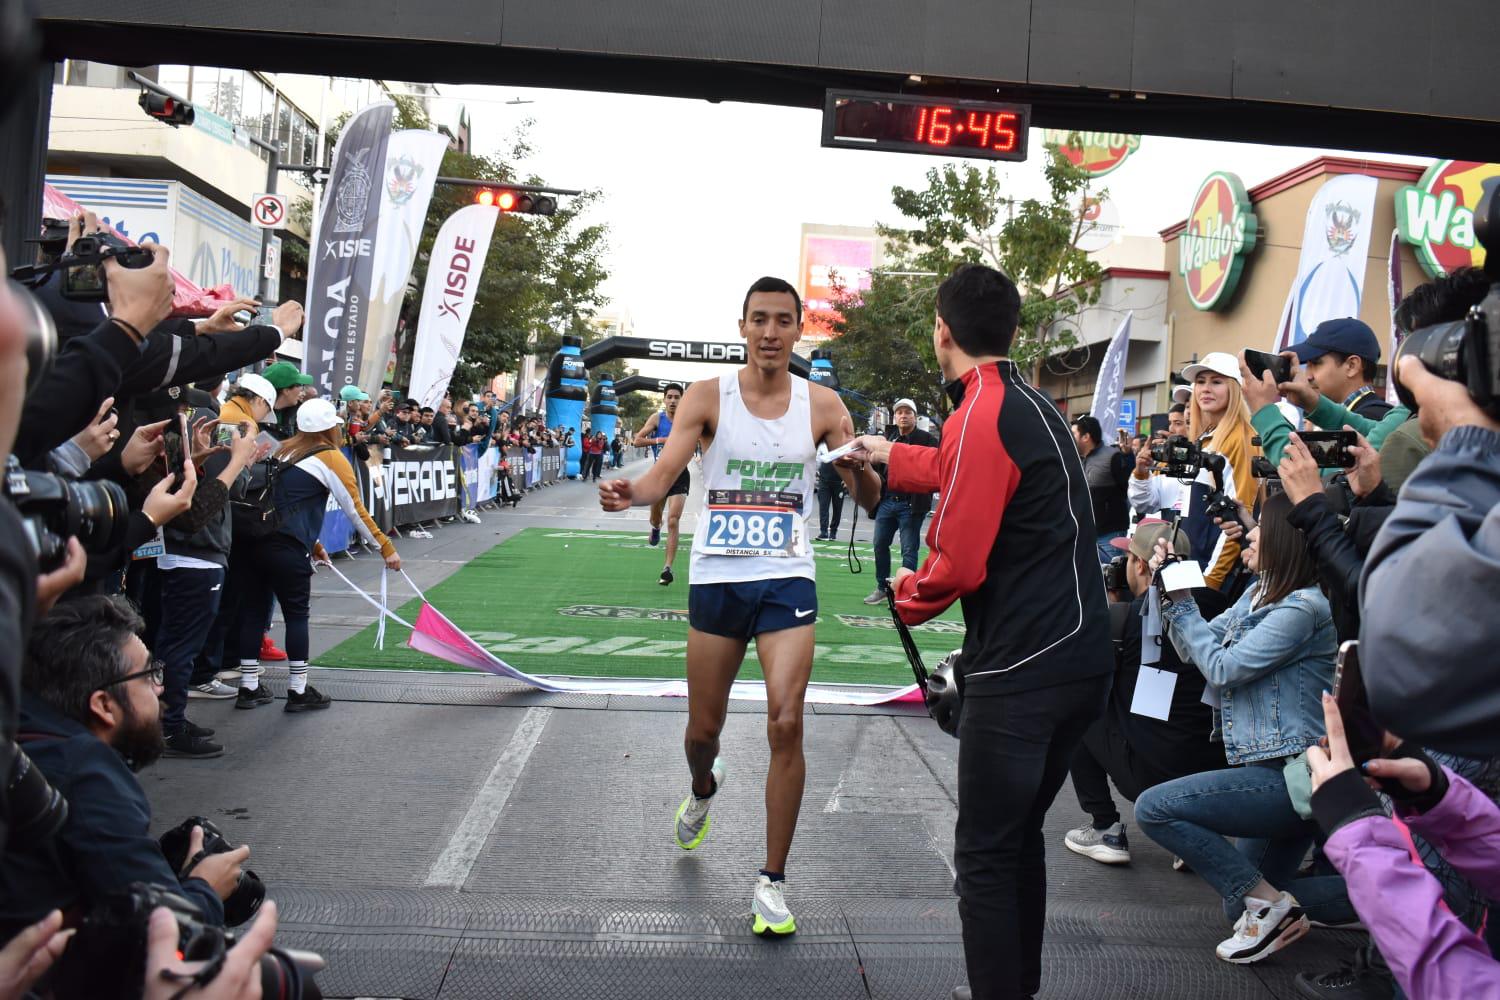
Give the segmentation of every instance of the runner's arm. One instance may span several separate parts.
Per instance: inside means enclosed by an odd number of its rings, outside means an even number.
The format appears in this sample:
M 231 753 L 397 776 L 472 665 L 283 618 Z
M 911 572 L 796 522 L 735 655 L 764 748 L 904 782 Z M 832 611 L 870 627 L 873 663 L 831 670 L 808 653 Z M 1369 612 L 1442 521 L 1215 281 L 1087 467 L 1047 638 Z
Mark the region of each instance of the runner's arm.
M 828 429 L 820 440 L 831 450 L 841 447 L 856 438 L 847 408 L 835 391 L 812 383 L 813 398 L 824 419 L 818 422 Z M 880 478 L 868 461 L 855 468 L 835 462 L 835 468 L 851 497 L 872 519 L 881 499 L 882 489 Z
M 653 413 L 642 427 L 635 435 L 632 444 L 637 447 L 649 447 L 657 443 L 656 432 L 658 425 L 659 413 Z
M 705 379 L 690 385 L 678 406 L 670 435 L 657 460 L 650 469 L 631 483 L 631 506 L 649 506 L 662 499 L 687 466 L 712 416 L 711 409 L 717 405 L 718 379 Z M 647 425 L 654 426 L 655 415 Z

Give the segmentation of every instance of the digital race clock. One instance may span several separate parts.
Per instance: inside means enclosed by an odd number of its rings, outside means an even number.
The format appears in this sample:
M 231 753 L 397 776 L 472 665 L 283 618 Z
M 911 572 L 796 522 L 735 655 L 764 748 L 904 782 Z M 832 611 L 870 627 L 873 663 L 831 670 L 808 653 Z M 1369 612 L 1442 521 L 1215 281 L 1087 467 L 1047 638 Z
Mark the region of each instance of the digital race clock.
M 822 146 L 1025 161 L 1031 106 L 1023 104 L 931 98 L 916 96 L 829 90 L 825 101 Z

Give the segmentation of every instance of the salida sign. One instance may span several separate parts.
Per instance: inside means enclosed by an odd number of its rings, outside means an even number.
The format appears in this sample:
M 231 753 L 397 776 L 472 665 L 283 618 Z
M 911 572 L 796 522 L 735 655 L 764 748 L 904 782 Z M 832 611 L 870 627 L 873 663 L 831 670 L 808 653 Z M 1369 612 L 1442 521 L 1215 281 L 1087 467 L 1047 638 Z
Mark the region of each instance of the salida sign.
M 1200 310 L 1223 308 L 1234 291 L 1243 269 L 1245 256 L 1255 247 L 1258 224 L 1244 187 L 1236 174 L 1215 171 L 1203 182 L 1193 200 L 1185 228 L 1181 235 L 1178 266 L 1192 304 Z
M 1141 136 L 1119 133 L 1072 131 L 1048 129 L 1044 131 L 1044 143 L 1056 145 L 1060 154 L 1075 166 L 1082 168 L 1092 177 L 1102 176 L 1118 168 L 1140 146 Z
M 1442 159 L 1431 166 L 1416 185 L 1403 188 L 1396 195 L 1397 230 L 1402 240 L 1414 246 L 1417 258 L 1425 271 L 1434 278 L 1467 266 L 1482 267 L 1486 250 L 1475 240 L 1474 213 L 1482 195 L 1484 182 L 1500 177 L 1500 164 Z

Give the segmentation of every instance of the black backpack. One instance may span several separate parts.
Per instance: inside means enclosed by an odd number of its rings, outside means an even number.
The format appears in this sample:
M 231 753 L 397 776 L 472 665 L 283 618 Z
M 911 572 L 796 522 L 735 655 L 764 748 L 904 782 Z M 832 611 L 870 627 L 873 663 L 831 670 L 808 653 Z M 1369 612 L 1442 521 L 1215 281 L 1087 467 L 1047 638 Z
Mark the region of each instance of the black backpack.
M 274 455 L 250 466 L 231 492 L 230 499 L 233 530 L 236 535 L 256 539 L 268 537 L 279 530 L 283 522 L 276 500 L 276 487 L 280 474 L 287 464 Z M 323 445 L 297 457 L 298 461 L 325 451 L 333 450 L 331 446 Z

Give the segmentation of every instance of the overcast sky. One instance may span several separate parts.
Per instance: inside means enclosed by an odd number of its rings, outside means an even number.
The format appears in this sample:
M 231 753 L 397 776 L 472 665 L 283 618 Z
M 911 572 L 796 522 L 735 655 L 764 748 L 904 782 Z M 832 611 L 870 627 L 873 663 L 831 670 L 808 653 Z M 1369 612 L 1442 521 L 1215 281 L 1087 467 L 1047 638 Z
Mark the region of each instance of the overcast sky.
M 877 221 L 900 224 L 889 195 L 893 185 L 921 186 L 925 172 L 946 160 L 922 155 L 821 148 L 821 113 L 815 110 L 572 91 L 444 86 L 445 100 L 435 109 L 440 119 L 456 118 L 455 99 L 469 108 L 475 152 L 503 153 L 517 124 L 530 117 L 534 156 L 523 164 L 560 188 L 598 188 L 604 193 L 593 216 L 610 227 L 606 290 L 613 306 L 629 310 L 641 336 L 694 340 L 732 340 L 745 287 L 765 273 L 795 282 L 802 223 L 868 226 Z M 1249 188 L 1328 150 L 1149 137 L 1124 165 L 1103 179 L 1128 234 L 1152 235 L 1183 218 L 1201 181 L 1211 170 L 1235 171 Z M 1008 190 L 1022 197 L 1046 193 L 1040 166 L 1041 136 L 1033 133 L 1031 162 L 998 165 Z M 720 369 L 683 372 L 684 367 L 642 365 L 643 373 L 694 378 Z M 1417 162 L 1412 156 L 1379 158 Z

